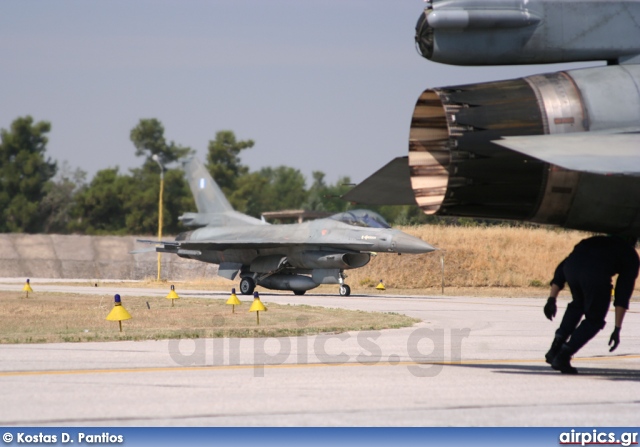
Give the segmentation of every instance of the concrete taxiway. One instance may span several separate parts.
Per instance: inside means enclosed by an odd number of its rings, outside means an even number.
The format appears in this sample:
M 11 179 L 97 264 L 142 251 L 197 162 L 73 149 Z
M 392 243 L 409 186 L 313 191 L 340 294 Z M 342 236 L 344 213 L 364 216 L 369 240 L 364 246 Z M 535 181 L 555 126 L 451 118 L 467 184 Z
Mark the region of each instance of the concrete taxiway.
M 542 360 L 558 323 L 546 320 L 541 312 L 545 298 L 489 298 L 385 295 L 349 297 L 263 293 L 263 302 L 336 307 L 360 310 L 404 313 L 422 320 L 412 328 L 273 339 L 217 339 L 18 345 L 0 345 L 0 425 L 135 426 L 159 425 L 284 426 L 637 426 L 640 397 L 640 315 L 632 309 L 640 305 L 636 300 L 626 318 L 617 351 L 609 354 L 607 344 L 612 327 L 613 314 L 606 328 L 581 351 L 573 364 L 581 370 L 579 376 L 567 376 L 554 371 Z M 119 292 L 115 289 L 39 284 L 37 290 L 108 294 Z M 179 291 L 183 297 L 226 298 L 229 292 Z M 166 289 L 126 288 L 126 295 L 165 296 Z M 21 290 L 22 282 L 0 281 L 1 290 Z M 560 299 L 558 318 L 568 301 Z

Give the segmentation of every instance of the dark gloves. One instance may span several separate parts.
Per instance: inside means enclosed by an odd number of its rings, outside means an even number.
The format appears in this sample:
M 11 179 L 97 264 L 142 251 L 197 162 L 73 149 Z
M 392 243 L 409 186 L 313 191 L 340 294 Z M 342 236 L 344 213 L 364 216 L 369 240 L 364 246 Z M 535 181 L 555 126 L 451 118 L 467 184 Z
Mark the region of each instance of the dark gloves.
M 550 320 L 552 320 L 554 316 L 555 317 L 557 310 L 556 302 L 556 298 L 550 297 L 549 297 L 544 307 L 544 313 L 546 317 Z
M 615 328 L 610 337 L 609 344 L 610 347 L 613 342 L 613 346 L 610 348 L 610 352 L 614 351 L 618 346 L 620 342 L 620 327 L 615 327 Z

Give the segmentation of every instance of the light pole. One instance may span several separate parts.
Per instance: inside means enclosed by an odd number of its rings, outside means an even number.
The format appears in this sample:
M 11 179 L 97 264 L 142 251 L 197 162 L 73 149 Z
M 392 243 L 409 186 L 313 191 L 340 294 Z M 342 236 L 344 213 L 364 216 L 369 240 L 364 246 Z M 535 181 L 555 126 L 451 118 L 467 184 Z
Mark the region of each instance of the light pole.
M 160 182 L 159 205 L 158 232 L 158 241 L 161 241 L 162 237 L 163 206 L 163 200 L 164 178 L 164 167 L 160 160 L 160 158 L 157 154 L 153 154 L 152 159 L 159 165 L 160 169 Z M 159 282 L 161 279 L 161 254 L 162 253 L 158 252 L 157 257 L 157 281 Z

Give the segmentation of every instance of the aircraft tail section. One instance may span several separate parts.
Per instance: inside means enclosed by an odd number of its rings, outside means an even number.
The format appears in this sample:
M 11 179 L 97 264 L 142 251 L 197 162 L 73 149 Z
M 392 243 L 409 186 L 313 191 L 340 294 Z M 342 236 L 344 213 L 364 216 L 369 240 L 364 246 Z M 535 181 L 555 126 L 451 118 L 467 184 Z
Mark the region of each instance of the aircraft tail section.
M 199 160 L 194 157 L 183 162 L 183 168 L 195 201 L 198 213 L 186 213 L 178 218 L 184 225 L 197 227 L 206 226 L 257 225 L 266 224 L 260 220 L 244 214 L 235 211 L 224 195 L 220 188 L 213 179 L 207 169 Z
M 187 160 L 183 165 L 186 177 L 195 200 L 196 206 L 199 213 L 221 213 L 234 210 L 217 184 L 215 182 L 206 168 L 199 160 L 194 157 Z

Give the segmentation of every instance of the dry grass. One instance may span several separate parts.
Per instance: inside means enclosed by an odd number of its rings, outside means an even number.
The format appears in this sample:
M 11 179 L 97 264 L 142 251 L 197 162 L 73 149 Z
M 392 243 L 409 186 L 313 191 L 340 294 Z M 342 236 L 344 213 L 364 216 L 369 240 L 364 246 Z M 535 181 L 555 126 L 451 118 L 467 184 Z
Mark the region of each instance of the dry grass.
M 154 297 L 125 297 L 123 305 L 133 318 L 123 322 L 123 333 L 119 332 L 118 323 L 105 319 L 113 305 L 112 296 L 76 295 L 45 293 L 35 293 L 24 299 L 24 292 L 0 292 L 0 343 L 32 343 L 97 341 L 219 337 L 272 337 L 358 330 L 374 330 L 409 326 L 419 321 L 402 315 L 320 308 L 303 305 L 296 306 L 271 304 L 262 298 L 269 311 L 260 313 L 260 325 L 256 325 L 256 313 L 248 312 L 250 301 L 244 300 L 243 305 L 236 307 L 236 313 L 232 314 L 231 306 L 225 304 L 225 300 L 197 299 L 180 298 L 172 308 L 170 300 Z
M 511 227 L 451 227 L 436 225 L 400 228 L 405 232 L 421 238 L 442 250 L 423 255 L 378 255 L 367 267 L 349 272 L 349 284 L 373 287 L 383 278 L 386 287 L 396 289 L 425 289 L 440 290 L 442 278 L 441 269 L 441 258 L 444 254 L 444 279 L 446 288 L 524 288 L 547 287 L 557 264 L 572 251 L 573 246 L 588 235 L 577 231 L 564 231 L 535 228 Z

